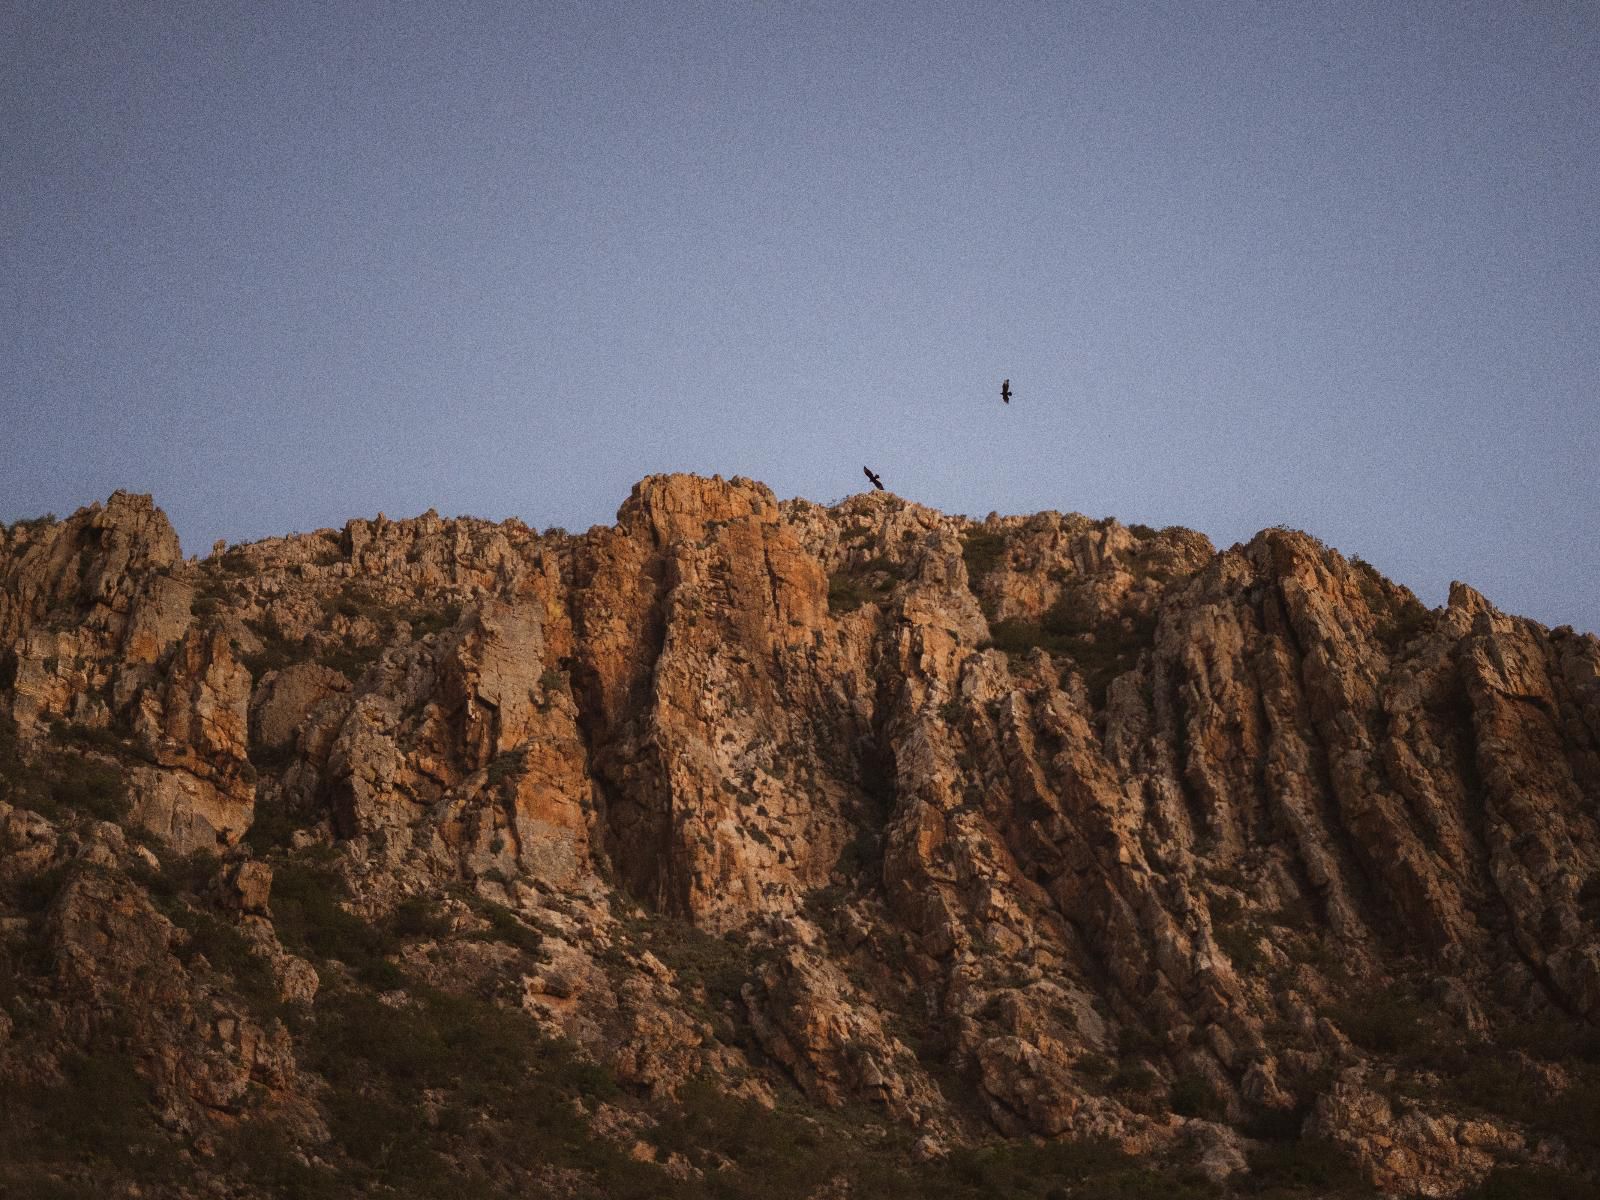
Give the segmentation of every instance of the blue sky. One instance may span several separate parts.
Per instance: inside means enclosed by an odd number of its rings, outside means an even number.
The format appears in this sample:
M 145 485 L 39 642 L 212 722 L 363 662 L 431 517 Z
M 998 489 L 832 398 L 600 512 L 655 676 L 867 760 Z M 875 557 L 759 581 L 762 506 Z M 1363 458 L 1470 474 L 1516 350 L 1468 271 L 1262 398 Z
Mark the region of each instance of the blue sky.
M 1222 547 L 1275 523 L 1302 527 L 1410 585 L 1431 605 L 1460 577 L 1512 612 L 1600 631 L 1600 337 L 1600 136 L 1600 8 L 1590 3 L 577 3 L 0 3 L 0 519 L 72 509 L 122 487 L 154 492 L 192 554 L 228 541 L 429 509 L 580 529 L 609 520 L 636 479 L 665 469 L 744 474 L 823 503 L 860 489 L 869 463 L 898 494 L 953 512 L 1065 510 L 1202 529 Z

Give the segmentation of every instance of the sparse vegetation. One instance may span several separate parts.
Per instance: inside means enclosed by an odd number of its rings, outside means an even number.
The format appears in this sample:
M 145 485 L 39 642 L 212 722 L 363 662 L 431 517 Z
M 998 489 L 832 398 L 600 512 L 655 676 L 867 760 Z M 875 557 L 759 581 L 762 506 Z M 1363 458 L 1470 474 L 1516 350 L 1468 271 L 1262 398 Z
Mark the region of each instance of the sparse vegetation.
M 1493 1169 L 1478 1186 L 1463 1196 L 1462 1200 L 1595 1200 L 1600 1200 L 1600 1183 L 1571 1173 L 1534 1165 L 1500 1165 Z
M 1237 970 L 1247 974 L 1259 974 L 1268 964 L 1261 947 L 1261 930 L 1252 923 L 1221 925 L 1214 930 L 1215 939 Z
M 1011 618 L 991 624 L 988 646 L 1019 659 L 1037 649 L 1069 659 L 1083 676 L 1093 704 L 1103 705 L 1111 681 L 1135 666 L 1139 653 L 1151 644 L 1155 626 L 1154 612 L 1100 619 L 1091 599 L 1081 592 L 1068 587 L 1038 622 Z
M 338 901 L 347 893 L 342 881 L 335 871 L 293 858 L 280 863 L 275 870 L 272 903 L 278 937 L 295 952 L 318 959 L 335 959 L 350 967 L 359 979 L 373 987 L 384 989 L 399 986 L 401 974 L 388 957 L 399 949 L 399 939 L 383 926 L 368 922 L 342 908 Z
M 1279 708 L 1306 679 L 1250 638 L 1290 636 L 1260 581 L 1219 579 L 1206 601 L 1240 606 L 1226 637 L 1199 637 L 1147 683 L 1146 713 L 1102 725 L 1100 747 L 1047 685 L 1059 676 L 1098 705 L 1151 644 L 1164 573 L 1201 557 L 1195 543 L 1136 524 L 1118 554 L 1139 582 L 1081 574 L 1065 553 L 1041 563 L 1044 519 L 1018 532 L 1030 580 L 1007 594 L 1033 617 L 991 622 L 994 648 L 1057 659 L 1008 683 L 991 661 L 944 662 L 911 689 L 881 647 L 816 688 L 798 654 L 731 655 L 703 713 L 667 673 L 642 718 L 650 661 L 585 664 L 583 593 L 549 634 L 569 658 L 532 664 L 546 706 L 580 682 L 579 780 L 598 877 L 696 912 L 707 891 L 742 931 L 726 936 L 640 908 L 590 877 L 516 866 L 505 807 L 541 743 L 483 760 L 460 737 L 473 646 L 393 647 L 401 621 L 420 639 L 467 629 L 461 604 L 440 602 L 432 568 L 393 580 L 295 572 L 297 556 L 241 549 L 170 577 L 204 581 L 192 611 L 218 628 L 249 616 L 261 648 L 245 658 L 255 680 L 294 661 L 318 661 L 382 688 L 392 739 L 379 756 L 339 733 L 333 702 L 293 714 L 299 733 L 281 747 L 251 746 L 248 777 L 264 776 L 246 846 L 272 863 L 275 935 L 319 973 L 317 997 L 291 1005 L 278 992 L 312 982 L 273 957 L 258 914 L 240 915 L 230 877 L 247 848 L 176 857 L 149 831 L 91 829 L 91 819 L 127 817 L 123 775 L 155 710 L 131 686 L 152 680 L 176 736 L 185 670 L 171 658 L 110 666 L 94 637 L 57 637 L 50 710 L 78 714 L 26 749 L 0 714 L 0 799 L 13 806 L 0 831 L 0 1194 L 39 1197 L 135 1194 L 417 1198 L 526 1196 L 810 1199 L 839 1192 L 892 1199 L 1361 1197 L 1372 1193 L 1336 1146 L 1298 1138 L 1311 1104 L 1351 1062 L 1403 1112 L 1497 1118 L 1525 1133 L 1531 1164 L 1499 1166 L 1471 1197 L 1600 1196 L 1582 1174 L 1600 1165 L 1600 1037 L 1559 1009 L 1562 959 L 1521 970 L 1506 931 L 1525 916 L 1512 890 L 1473 876 L 1460 893 L 1485 932 L 1483 962 L 1397 962 L 1386 929 L 1354 954 L 1302 826 L 1287 834 L 1278 771 L 1301 771 L 1358 911 L 1374 914 L 1394 883 L 1368 828 L 1336 829 L 1346 800 L 1328 713 Z M 1036 1118 L 1031 1096 L 994 1087 L 993 1038 L 1016 1034 L 1049 1062 L 1019 1064 L 1021 1090 L 1061 1069 L 1093 1095 L 1079 1117 L 1112 1109 L 1225 1121 L 1243 1105 L 1253 1173 L 1218 1188 L 1185 1172 L 1183 1126 L 1166 1159 L 1130 1160 L 1110 1145 L 1001 1136 L 984 1121 Z M 1479 795 L 1496 750 L 1463 713 L 1471 676 L 1447 660 L 1418 678 L 1417 730 L 1454 705 L 1428 771 L 1458 772 L 1470 847 L 1497 846 L 1504 817 Z M 832 1110 L 801 1095 L 817 1077 L 872 1095 L 870 1067 L 909 1067 L 912 1054 L 949 1099 L 957 1148 L 926 1163 L 878 1103 Z M 859 560 L 829 579 L 830 610 L 850 613 L 897 587 L 900 536 L 847 524 L 830 552 Z M 1205 905 L 1219 950 L 1253 980 L 1238 1001 L 1265 1020 L 1264 1041 L 1220 1038 L 1214 984 L 1197 971 L 1204 946 L 1166 936 L 1168 916 L 1199 937 Z M 1111 896 L 1096 864 L 1106 804 L 1133 813 L 1153 872 L 1148 888 Z M 1375 635 L 1393 652 L 1422 636 L 1428 614 L 1356 559 Z M 971 583 L 999 600 L 1009 537 L 992 525 L 961 537 Z M 344 767 L 414 800 L 394 821 L 351 816 Z M 711 764 L 722 796 L 648 778 L 662 764 Z M 923 744 L 905 709 L 931 696 L 954 737 Z M 680 594 L 640 602 L 692 620 L 714 610 L 684 576 Z M 1106 957 L 1151 935 L 1161 939 L 1139 983 Z M 290 849 L 296 826 L 330 818 L 349 843 Z M 1600 874 L 1550 885 L 1577 887 L 1578 923 L 1600 920 Z M 855 1016 L 881 1019 L 904 1044 L 883 1064 Z M 775 1110 L 729 1094 L 748 1070 L 774 1091 Z M 1019 951 L 1006 888 L 1042 923 Z M 1269 1111 L 1247 1072 L 1258 1063 L 1287 1094 Z M 645 861 L 667 824 L 682 840 L 665 866 Z M 1572 909 L 1556 902 L 1550 944 L 1568 947 Z M 540 1033 L 570 1020 L 590 1051 Z M 1361 972 L 1410 971 L 1388 988 L 1356 982 Z M 1235 723 L 1218 707 L 1237 691 L 1254 709 Z M 250 706 L 255 737 L 290 724 Z M 811 977 L 793 954 L 828 956 L 830 968 Z M 15 684 L 16 653 L 2 652 L 0 690 Z M 115 991 L 85 986 L 82 972 L 105 968 Z M 243 577 L 265 562 L 283 590 Z M 312 1107 L 333 1138 L 310 1142 Z M 621 1082 L 589 1056 L 617 1054 Z M 835 1051 L 860 1070 L 827 1076 Z M 1282 753 L 1290 725 L 1308 752 Z M 588 568 L 565 561 L 562 587 Z M 95 904 L 121 906 L 97 926 Z
M 1003 534 L 990 532 L 980 529 L 969 529 L 962 534 L 962 553 L 971 588 L 976 591 L 986 577 L 999 567 L 1005 556 L 1006 539 Z
M 393 935 L 403 941 L 435 939 L 445 936 L 450 930 L 451 923 L 440 910 L 440 906 L 434 898 L 422 895 L 408 897 L 397 905 L 390 919 L 390 928 Z
M 147 1184 L 163 1184 L 177 1165 L 176 1149 L 156 1119 L 149 1087 L 127 1052 L 102 1038 L 61 1060 L 59 1082 L 12 1082 L 0 1091 L 0 1188 L 5 1194 L 35 1198 L 84 1196 L 74 1179 L 105 1172 Z
M 1172 1111 L 1181 1115 L 1216 1120 L 1224 1119 L 1225 1107 L 1201 1076 L 1191 1071 L 1179 1072 L 1172 1082 L 1169 1091 L 1169 1104 Z
M 358 682 L 370 666 L 380 658 L 383 648 L 382 644 L 362 645 L 341 644 L 322 651 L 318 656 L 318 661 L 323 665 L 341 673 L 353 682 Z
M 1343 1031 L 1358 1045 L 1376 1054 L 1411 1056 L 1448 1041 L 1437 1006 L 1424 1003 L 1404 984 L 1398 983 L 1369 993 L 1356 1000 L 1334 1006 L 1330 1014 Z
M 876 601 L 882 594 L 893 590 L 897 565 L 890 559 L 881 555 L 868 560 L 849 565 L 829 577 L 829 611 L 836 615 L 853 611 L 866 603 Z
M 521 776 L 526 770 L 526 750 L 518 749 L 499 754 L 489 763 L 487 769 L 487 781 L 490 787 L 497 787 L 503 783 Z
M 501 905 L 475 898 L 474 907 L 489 923 L 489 930 L 482 935 L 485 939 L 502 942 L 532 955 L 539 955 L 542 950 L 543 937 L 540 931 L 527 924 L 510 910 Z
M 19 519 L 13 522 L 7 529 L 11 532 L 37 532 L 54 527 L 59 523 L 59 517 L 53 512 L 48 512 L 39 516 Z
M 1357 575 L 1358 584 L 1364 600 L 1377 619 L 1373 634 L 1391 656 L 1397 654 L 1427 628 L 1432 614 L 1410 591 L 1386 581 L 1378 571 L 1362 558 L 1355 556 L 1349 560 Z
M 261 642 L 261 648 L 253 653 L 242 654 L 240 660 L 250 673 L 253 685 L 258 685 L 267 673 L 283 668 L 306 657 L 307 652 L 304 645 L 281 636 L 276 629 L 257 622 L 251 625 Z
M 255 952 L 248 940 L 235 928 L 204 909 L 187 906 L 170 906 L 167 913 L 189 936 L 176 949 L 177 957 L 187 966 L 193 966 L 201 956 L 213 967 L 231 978 L 236 988 L 259 1017 L 267 1020 L 278 1013 L 279 1005 L 276 983 L 268 962 Z
M 828 600 L 830 612 L 836 616 L 855 611 L 874 597 L 863 580 L 853 575 L 841 572 L 830 576 L 829 583 Z
M 1316 1196 L 1322 1200 L 1332 1200 L 1336 1197 L 1371 1197 L 1373 1192 L 1350 1159 L 1332 1144 L 1311 1137 L 1262 1142 L 1249 1153 L 1250 1175 L 1242 1182 L 1244 1195 L 1276 1197 Z
M 129 805 L 122 770 L 115 762 L 108 762 L 75 749 L 37 750 L 30 760 L 23 756 L 12 717 L 0 715 L 0 800 L 56 820 L 70 812 L 79 812 L 101 820 L 116 820 L 125 815 Z M 57 741 L 76 742 L 75 727 L 64 726 Z M 98 745 L 104 737 L 88 734 L 89 740 Z M 112 743 L 121 747 L 120 738 Z

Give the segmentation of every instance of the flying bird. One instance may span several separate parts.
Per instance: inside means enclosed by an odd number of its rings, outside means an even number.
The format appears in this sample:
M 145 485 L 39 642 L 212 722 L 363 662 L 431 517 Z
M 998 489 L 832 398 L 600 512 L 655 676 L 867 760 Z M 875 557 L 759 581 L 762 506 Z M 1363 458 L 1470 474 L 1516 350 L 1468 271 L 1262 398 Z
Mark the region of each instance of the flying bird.
M 863 470 L 865 475 L 871 482 L 875 489 L 880 490 L 884 490 L 884 486 L 881 481 L 881 478 L 868 467 L 863 466 Z
M 1011 395 L 1009 379 L 1004 379 L 1002 384 L 1001 397 L 1004 403 L 1009 404 Z

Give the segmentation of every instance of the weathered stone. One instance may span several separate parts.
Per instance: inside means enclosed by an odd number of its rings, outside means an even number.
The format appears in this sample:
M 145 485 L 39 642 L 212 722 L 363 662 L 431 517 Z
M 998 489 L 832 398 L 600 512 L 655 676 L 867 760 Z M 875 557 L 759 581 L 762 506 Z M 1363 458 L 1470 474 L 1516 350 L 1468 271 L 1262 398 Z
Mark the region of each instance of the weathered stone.
M 769 1101 L 781 1074 L 822 1105 L 864 1104 L 947 1147 L 983 1137 L 1098 1137 L 1179 1157 L 1221 1182 L 1246 1162 L 1232 1125 L 1283 1122 L 1315 1103 L 1307 1131 L 1345 1147 L 1387 1193 L 1452 1196 L 1528 1149 L 1515 1123 L 1442 1101 L 1400 1109 L 1386 1093 L 1439 1082 L 1373 1045 L 1362 1015 L 1382 1003 L 1425 1014 L 1430 1037 L 1491 1049 L 1528 1021 L 1581 1031 L 1600 1011 L 1600 641 L 1505 615 L 1464 584 L 1439 611 L 1305 535 L 1277 528 L 1219 553 L 1201 535 L 1052 513 L 969 522 L 877 493 L 824 509 L 741 479 L 658 476 L 640 482 L 611 525 L 577 537 L 436 514 L 266 540 L 187 564 L 149 498 L 120 495 L 54 526 L 13 527 L 0 539 L 0 713 L 17 722 L 19 762 L 42 770 L 81 741 L 127 778 L 131 826 L 158 834 L 176 852 L 228 850 L 260 816 L 252 841 L 335 863 L 353 914 L 384 922 L 411 896 L 451 905 L 448 925 L 404 950 L 404 967 L 438 986 L 512 998 L 549 1034 L 569 1038 L 663 1105 L 698 1076 Z M 253 1023 L 214 975 L 188 973 L 168 948 L 184 946 L 134 881 L 160 861 L 47 793 L 0 794 L 0 882 L 10 897 L 65 864 L 86 875 L 58 904 L 63 1020 L 83 1026 L 128 987 L 147 1035 L 162 1101 L 188 1123 L 234 1116 L 251 1081 L 309 1105 L 286 1034 Z M 319 966 L 285 952 L 273 932 L 270 868 L 233 850 L 219 896 L 289 1002 L 311 1003 Z M 1567 1087 L 1562 1063 L 1528 1058 L 1521 1074 Z

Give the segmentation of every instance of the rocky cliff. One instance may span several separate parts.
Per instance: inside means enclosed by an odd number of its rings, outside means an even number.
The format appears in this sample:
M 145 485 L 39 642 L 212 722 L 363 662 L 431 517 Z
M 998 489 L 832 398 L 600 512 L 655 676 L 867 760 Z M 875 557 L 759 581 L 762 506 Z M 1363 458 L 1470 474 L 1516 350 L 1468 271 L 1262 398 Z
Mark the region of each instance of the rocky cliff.
M 19 522 L 0 538 L 0 1186 L 22 1195 L 794 1195 L 1585 1195 L 1600 1158 L 1600 642 L 1502 613 L 1464 584 L 1435 612 L 1361 562 L 1283 528 L 1218 553 L 1203 535 L 1051 513 L 973 522 L 874 493 L 825 509 L 745 481 L 662 475 L 639 483 L 612 525 L 578 536 L 463 518 L 362 521 L 187 559 L 150 498 L 121 493 L 64 521 Z

